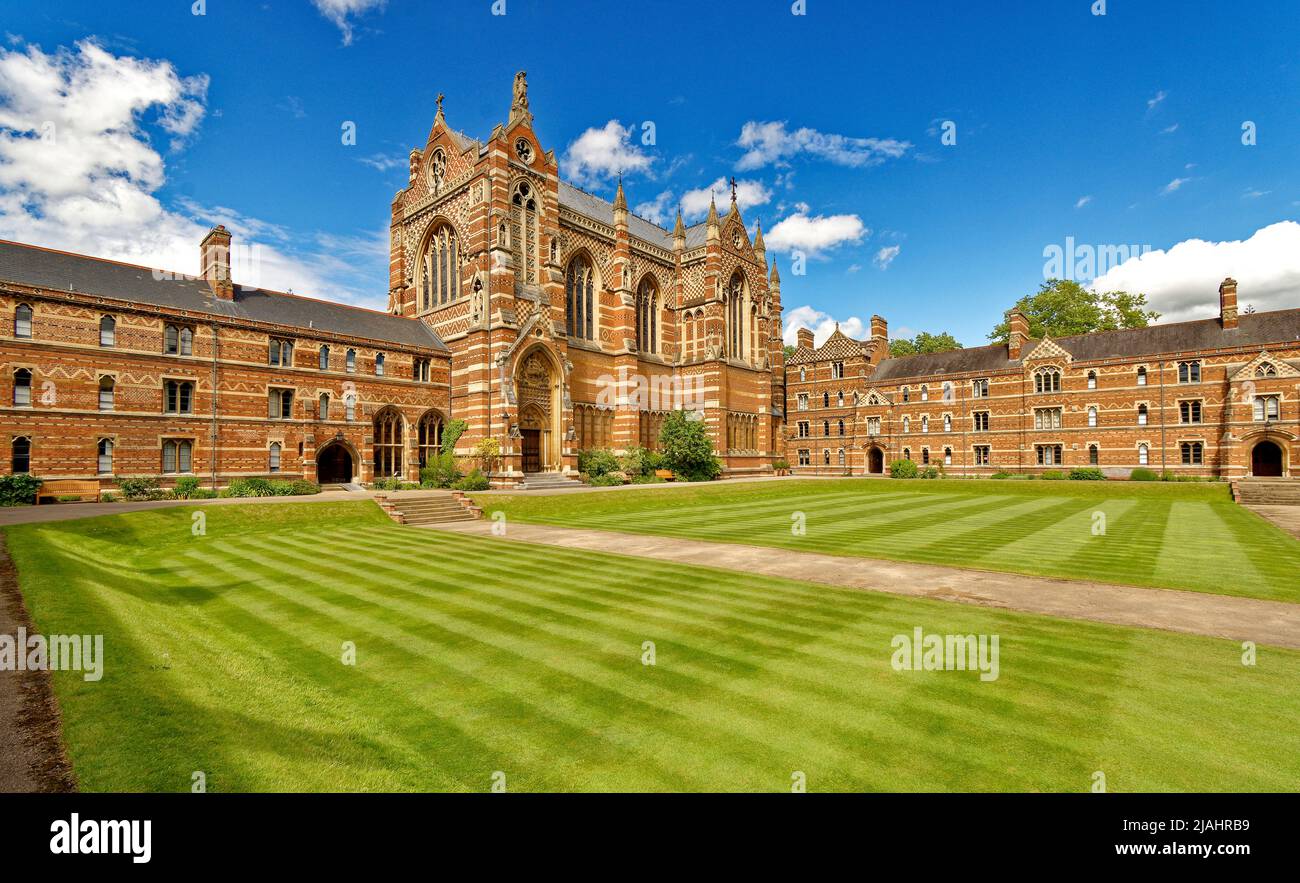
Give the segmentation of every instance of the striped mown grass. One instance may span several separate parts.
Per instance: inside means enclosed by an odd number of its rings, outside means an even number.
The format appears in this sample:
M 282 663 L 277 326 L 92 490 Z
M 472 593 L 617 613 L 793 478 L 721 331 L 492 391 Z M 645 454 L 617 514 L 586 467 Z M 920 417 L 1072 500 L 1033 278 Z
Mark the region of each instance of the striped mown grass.
M 1300 778 L 1300 730 L 1278 724 L 1300 716 L 1300 653 L 1264 648 L 1250 668 L 1233 642 L 1032 616 L 664 563 L 398 527 L 367 503 L 210 506 L 205 537 L 191 535 L 191 509 L 170 509 L 8 529 L 7 538 L 33 618 L 44 633 L 104 634 L 107 660 L 102 681 L 89 684 L 70 672 L 54 677 L 74 772 L 85 790 L 186 790 L 199 770 L 212 790 L 488 790 L 498 770 L 511 790 L 788 790 L 794 771 L 805 773 L 810 790 L 1088 790 L 1101 770 L 1111 791 L 1294 789 Z M 892 637 L 919 627 L 931 634 L 999 635 L 999 678 L 981 683 L 976 672 L 897 672 L 890 666 Z M 355 642 L 356 665 L 341 663 L 344 642 Z M 655 645 L 655 666 L 642 664 L 647 640 Z M 982 511 L 981 501 L 967 501 L 966 516 Z
M 489 511 L 523 521 L 778 547 L 827 554 L 848 555 L 1208 592 L 1293 602 L 1300 601 L 1300 542 L 1249 510 L 1233 503 L 1222 485 L 1065 482 L 852 480 L 716 484 L 686 488 L 648 488 L 613 492 L 540 496 L 488 494 L 476 498 Z M 805 516 L 806 535 L 791 531 L 794 512 Z M 1104 518 L 1104 532 L 1095 531 L 1099 512 Z

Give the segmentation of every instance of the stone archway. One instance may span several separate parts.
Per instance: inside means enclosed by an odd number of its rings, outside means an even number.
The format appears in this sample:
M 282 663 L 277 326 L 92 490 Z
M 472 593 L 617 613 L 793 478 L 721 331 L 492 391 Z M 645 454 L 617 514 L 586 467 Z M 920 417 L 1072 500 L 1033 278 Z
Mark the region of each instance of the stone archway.
M 1284 460 L 1282 448 L 1275 442 L 1267 440 L 1262 440 L 1255 444 L 1251 451 L 1251 476 L 1256 477 L 1282 477 L 1284 473 Z
M 547 472 L 560 471 L 563 467 L 562 447 L 563 441 L 562 425 L 563 409 L 561 373 L 558 365 L 551 354 L 542 346 L 535 346 L 523 355 L 516 364 L 515 379 L 518 413 L 516 425 L 522 458 L 521 469 L 525 472 Z
M 868 474 L 883 474 L 884 470 L 884 457 L 883 450 L 879 447 L 872 446 L 868 452 Z
M 321 484 L 351 484 L 357 477 L 359 462 L 348 444 L 340 439 L 331 439 L 316 452 L 316 472 L 317 482 Z

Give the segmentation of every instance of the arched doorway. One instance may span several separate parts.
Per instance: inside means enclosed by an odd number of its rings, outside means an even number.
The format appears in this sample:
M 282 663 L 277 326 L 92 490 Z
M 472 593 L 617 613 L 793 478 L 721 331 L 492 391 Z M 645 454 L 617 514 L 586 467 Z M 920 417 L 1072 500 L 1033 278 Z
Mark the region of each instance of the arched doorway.
M 515 376 L 518 412 L 516 426 L 522 472 L 559 471 L 563 467 L 561 422 L 563 407 L 560 376 L 556 362 L 545 348 L 538 345 L 525 354 L 519 361 Z
M 869 474 L 883 474 L 884 468 L 884 461 L 882 448 L 877 447 L 872 447 L 868 453 L 868 470 Z
M 355 462 L 351 452 L 345 444 L 333 439 L 317 452 L 317 482 L 321 484 L 350 484 L 355 478 Z
M 1281 477 L 1283 473 L 1283 458 L 1281 448 L 1275 443 L 1271 441 L 1261 441 L 1254 446 L 1251 453 L 1251 473 L 1253 477 Z

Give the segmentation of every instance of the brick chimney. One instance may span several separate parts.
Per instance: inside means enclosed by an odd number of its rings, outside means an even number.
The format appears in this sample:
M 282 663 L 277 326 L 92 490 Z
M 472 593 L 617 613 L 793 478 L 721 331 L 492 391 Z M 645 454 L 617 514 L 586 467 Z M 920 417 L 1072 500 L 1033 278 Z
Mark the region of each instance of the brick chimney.
M 797 343 L 798 347 L 810 349 L 814 349 L 814 335 L 811 330 L 804 328 L 799 328 L 797 331 Z
M 1017 361 L 1021 356 L 1022 347 L 1029 339 L 1029 322 L 1024 313 L 1018 307 L 1008 312 L 1008 319 L 1010 330 L 1008 342 L 1008 358 Z
M 873 315 L 870 320 L 871 334 L 872 339 L 880 338 L 887 341 L 888 337 L 887 328 L 887 321 L 882 317 L 878 315 Z
M 202 277 L 207 280 L 214 294 L 220 299 L 230 301 L 234 299 L 234 294 L 230 268 L 230 257 L 231 235 L 223 225 L 217 225 L 205 236 L 201 244 L 201 259 Z
M 1224 329 L 1234 329 L 1238 327 L 1237 293 L 1237 281 L 1228 276 L 1221 284 L 1219 288 L 1221 319 L 1221 324 Z

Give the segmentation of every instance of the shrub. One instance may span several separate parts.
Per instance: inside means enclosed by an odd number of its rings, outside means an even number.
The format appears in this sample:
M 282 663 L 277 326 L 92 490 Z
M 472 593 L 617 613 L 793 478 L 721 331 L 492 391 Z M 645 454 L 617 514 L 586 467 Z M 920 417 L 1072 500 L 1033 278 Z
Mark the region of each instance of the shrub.
M 773 469 L 779 471 L 786 471 L 790 470 L 790 465 L 788 461 L 784 459 L 779 459 L 773 462 Z
M 940 476 L 940 470 L 932 466 L 929 466 L 919 472 L 918 474 L 921 479 L 938 479 Z
M 197 488 L 192 494 L 190 498 L 195 500 L 202 499 L 213 499 L 219 496 L 218 492 L 209 488 Z
M 391 491 L 402 490 L 404 483 L 399 477 L 385 477 L 373 480 L 370 484 L 371 490 L 382 490 Z
M 111 503 L 119 501 L 117 495 L 111 492 L 103 492 L 100 498 L 102 502 Z
M 638 484 L 664 483 L 664 479 L 663 479 L 652 473 L 648 475 L 634 476 L 631 483 Z
M 232 480 L 227 488 L 221 492 L 221 496 L 229 498 L 260 497 L 268 497 L 276 495 L 272 482 L 264 478 L 241 478 Z
M 443 457 L 439 457 L 420 471 L 420 486 L 426 488 L 447 488 L 464 476 L 456 466 L 454 458 L 449 462 L 445 462 Z
M 680 410 L 666 416 L 661 427 L 659 440 L 663 455 L 662 467 L 673 471 L 678 479 L 688 481 L 712 481 L 721 474 L 722 464 L 714 454 L 713 443 L 705 423 L 684 411 Z
M 313 495 L 320 493 L 320 486 L 312 482 L 302 479 L 296 479 L 291 482 L 291 495 Z
M 0 476 L 0 506 L 12 506 L 29 505 L 34 503 L 36 494 L 41 483 L 40 479 L 28 474 L 19 474 Z
M 992 474 L 990 478 L 994 480 L 1005 480 L 1011 478 L 1011 474 L 1004 471 L 999 471 Z
M 1066 480 L 1066 473 L 1058 470 L 1049 470 L 1041 473 L 1041 480 Z
M 129 501 L 136 501 L 159 500 L 163 499 L 168 495 L 159 486 L 159 479 L 150 477 L 118 479 L 117 483 L 125 499 Z
M 466 476 L 456 482 L 453 486 L 455 489 L 463 491 L 484 491 L 490 489 L 490 482 L 480 469 L 475 469 Z
M 189 499 L 193 498 L 196 491 L 200 489 L 201 480 L 196 476 L 183 476 L 176 480 L 174 491 L 175 496 L 179 499 Z
M 501 444 L 496 438 L 487 437 L 480 440 L 475 447 L 475 457 L 479 463 L 482 470 L 490 474 L 495 469 L 501 458 Z
M 905 459 L 893 461 L 890 465 L 889 470 L 892 478 L 903 479 L 911 479 L 916 478 L 918 474 L 918 470 L 915 462 Z
M 619 470 L 627 474 L 634 480 L 642 476 L 652 475 L 662 461 L 662 457 L 658 454 L 640 446 L 633 446 L 622 456 L 618 458 Z
M 1139 467 L 1132 470 L 1130 476 L 1130 480 L 1135 481 L 1154 481 L 1158 480 L 1158 476 L 1153 470 L 1143 467 Z
M 1099 468 L 1093 467 L 1082 467 L 1072 469 L 1068 476 L 1070 480 L 1095 481 L 1104 480 L 1105 476 Z
M 606 449 L 591 449 L 593 450 L 580 451 L 578 455 L 578 469 L 580 473 L 585 473 L 592 477 L 600 476 L 619 469 L 619 462 L 617 457 L 610 451 Z
M 589 485 L 594 487 L 617 486 L 622 486 L 624 482 L 621 477 L 614 473 L 607 473 L 590 478 Z

